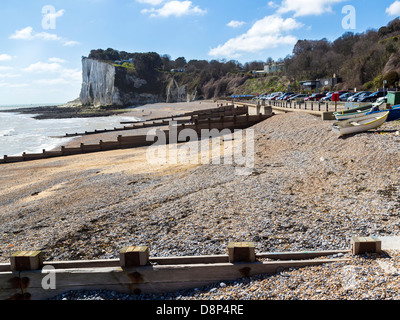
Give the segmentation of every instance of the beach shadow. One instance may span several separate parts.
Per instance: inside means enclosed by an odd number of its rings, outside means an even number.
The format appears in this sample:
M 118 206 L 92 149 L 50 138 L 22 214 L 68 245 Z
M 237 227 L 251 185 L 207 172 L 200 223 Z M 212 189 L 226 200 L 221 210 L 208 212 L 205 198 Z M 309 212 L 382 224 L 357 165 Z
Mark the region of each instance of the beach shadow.
M 369 131 L 365 133 L 372 134 L 381 134 L 394 133 L 400 130 L 396 130 L 392 129 L 394 130 L 383 130 Z
M 394 133 L 400 130 L 377 130 L 375 131 L 368 131 L 357 133 L 347 135 L 338 137 L 338 139 L 346 140 L 347 139 L 351 138 L 360 134 L 366 134 L 370 135 L 379 134 L 387 134 Z

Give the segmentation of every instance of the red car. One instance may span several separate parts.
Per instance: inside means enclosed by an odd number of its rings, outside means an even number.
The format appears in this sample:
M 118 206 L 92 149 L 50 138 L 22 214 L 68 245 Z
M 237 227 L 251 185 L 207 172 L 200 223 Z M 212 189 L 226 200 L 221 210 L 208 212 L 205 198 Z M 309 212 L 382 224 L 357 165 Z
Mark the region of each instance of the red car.
M 326 96 L 323 94 L 314 94 L 310 96 L 305 98 L 304 100 L 307 101 L 318 101 L 324 97 Z

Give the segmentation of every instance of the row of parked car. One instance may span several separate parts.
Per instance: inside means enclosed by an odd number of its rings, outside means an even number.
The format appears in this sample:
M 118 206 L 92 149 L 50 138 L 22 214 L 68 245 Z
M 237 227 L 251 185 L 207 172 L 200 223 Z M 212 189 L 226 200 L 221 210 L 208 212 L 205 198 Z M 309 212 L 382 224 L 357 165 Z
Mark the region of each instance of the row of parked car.
M 277 92 L 269 94 L 264 94 L 257 97 L 254 99 L 265 100 L 275 100 L 292 101 L 296 100 L 313 101 L 332 101 L 333 94 L 338 93 L 340 101 L 349 102 L 375 102 L 383 100 L 387 100 L 387 91 L 378 91 L 374 92 L 368 91 L 355 92 L 345 91 L 338 91 L 334 92 L 330 92 L 316 93 L 311 95 L 303 94 L 297 94 L 293 92 Z

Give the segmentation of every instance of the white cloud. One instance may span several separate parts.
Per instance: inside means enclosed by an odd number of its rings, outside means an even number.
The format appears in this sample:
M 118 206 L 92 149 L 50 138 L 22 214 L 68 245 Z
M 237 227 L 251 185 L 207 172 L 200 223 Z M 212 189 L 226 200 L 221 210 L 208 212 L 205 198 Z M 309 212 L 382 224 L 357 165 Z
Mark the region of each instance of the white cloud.
M 222 57 L 238 57 L 245 53 L 254 53 L 273 48 L 275 48 L 281 45 L 294 45 L 298 39 L 291 35 L 284 35 L 285 33 L 303 27 L 303 25 L 292 18 L 283 19 L 282 17 L 273 14 L 255 22 L 253 26 L 244 34 L 229 40 L 224 44 L 210 50 L 208 55 Z
M 173 0 L 175 1 L 170 1 L 166 3 L 160 8 L 143 9 L 141 12 L 145 14 L 150 14 L 150 17 L 168 17 L 173 16 L 178 17 L 186 15 L 201 15 L 206 13 L 206 10 L 201 9 L 197 6 L 193 6 L 192 1 L 179 1 Z
M 27 87 L 30 85 L 22 83 L 18 84 L 2 83 L 0 83 L 0 87 L 13 88 L 18 88 Z
M 72 46 L 80 43 L 76 41 L 70 41 L 68 40 L 51 33 L 46 32 L 42 32 L 38 33 L 34 31 L 32 27 L 28 26 L 28 27 L 16 31 L 9 37 L 10 39 L 19 40 L 33 40 L 38 39 L 46 41 L 57 41 L 61 42 L 64 46 Z
M 28 67 L 24 69 L 23 70 L 27 72 L 46 73 L 52 73 L 59 72 L 62 68 L 62 66 L 58 63 L 48 63 L 38 62 L 34 64 L 32 64 Z
M 396 16 L 400 15 L 400 1 L 397 0 L 389 6 L 386 10 L 387 15 Z
M 268 5 L 269 7 L 274 8 L 279 8 L 279 4 L 278 6 L 275 2 L 271 1 L 268 3 Z
M 0 78 L 16 78 L 21 76 L 20 74 L 12 73 L 0 73 Z
M 64 67 L 61 63 L 65 63 L 66 61 L 62 59 L 56 58 L 50 58 L 48 62 L 39 62 L 32 64 L 26 68 L 22 70 L 26 72 L 40 75 L 43 74 L 50 76 L 50 78 L 42 79 L 38 79 L 33 82 L 35 83 L 45 85 L 66 84 L 79 83 L 82 79 L 82 74 L 81 70 L 77 69 L 72 69 Z
M 12 59 L 12 57 L 10 55 L 6 54 L 0 54 L 0 61 L 8 61 Z
M 48 85 L 55 85 L 64 84 L 68 84 L 69 82 L 63 78 L 55 78 L 53 79 L 45 79 L 35 80 L 34 82 L 35 84 Z
M 226 25 L 233 28 L 237 28 L 245 24 L 245 23 L 246 22 L 233 20 L 231 21 Z
M 277 13 L 282 14 L 290 12 L 294 12 L 294 17 L 306 16 L 315 15 L 320 15 L 327 12 L 332 12 L 332 5 L 343 2 L 348 0 L 283 0 L 281 5 L 277 12 Z M 274 3 L 270 2 L 270 5 Z
M 51 63 L 64 63 L 67 61 L 65 60 L 60 58 L 54 57 L 50 58 L 48 61 Z
M 33 32 L 33 28 L 31 27 L 26 27 L 26 28 L 19 30 L 15 31 L 15 33 L 10 36 L 10 39 L 27 40 L 31 40 L 34 38 L 32 34 Z
M 82 80 L 82 71 L 79 69 L 68 69 L 66 68 L 62 70 L 62 77 L 63 75 L 64 79 L 68 79 L 72 81 L 79 82 Z
M 159 5 L 165 1 L 163 0 L 135 0 L 139 3 L 145 4 L 149 4 L 155 6 Z
M 50 41 L 61 41 L 62 39 L 62 38 L 54 34 L 51 34 L 46 32 L 42 32 L 40 33 L 36 33 L 34 36 L 34 38 L 43 39 L 41 40 Z
M 0 66 L 0 72 L 9 71 L 13 70 L 15 68 L 8 66 Z
M 81 43 L 77 41 L 65 41 L 63 44 L 63 46 L 69 46 L 67 47 L 78 45 Z

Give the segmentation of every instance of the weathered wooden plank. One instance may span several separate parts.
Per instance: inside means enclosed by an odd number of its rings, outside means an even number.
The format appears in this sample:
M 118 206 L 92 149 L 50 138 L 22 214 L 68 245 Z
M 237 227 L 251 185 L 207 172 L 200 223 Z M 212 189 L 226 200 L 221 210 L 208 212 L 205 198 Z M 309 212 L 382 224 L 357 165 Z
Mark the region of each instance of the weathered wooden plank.
M 203 256 L 157 257 L 150 257 L 149 262 L 153 264 L 164 265 L 205 264 L 229 263 L 229 255 L 205 255 Z M 103 259 L 101 260 L 90 260 L 68 261 L 56 261 L 52 262 L 50 261 L 44 262 L 44 266 L 52 266 L 56 269 L 77 269 L 92 268 L 115 267 L 120 267 L 120 259 Z M 329 251 L 313 251 L 278 253 L 262 253 L 256 254 L 256 259 L 289 260 L 314 259 L 312 258 L 334 255 L 340 253 L 346 254 L 350 252 L 350 250 L 333 250 Z M 0 264 L 0 271 L 10 271 L 11 269 L 10 264 Z
M 11 271 L 11 264 L 9 263 L 3 263 L 1 264 L 0 265 L 0 272 L 6 272 Z
M 260 274 L 272 274 L 282 269 L 293 267 L 303 267 L 338 262 L 347 262 L 347 259 L 328 259 L 324 260 L 283 261 L 275 262 L 244 263 L 232 264 L 228 263 L 214 264 L 207 264 L 164 266 L 150 266 L 127 269 L 117 268 L 119 267 L 109 268 L 75 269 L 60 269 L 54 271 L 55 278 L 56 290 L 44 290 L 41 285 L 45 275 L 39 271 L 31 271 L 21 272 L 21 276 L 29 280 L 29 285 L 23 293 L 31 295 L 32 299 L 43 299 L 43 296 L 55 295 L 59 293 L 79 288 L 92 289 L 102 289 L 107 290 L 111 288 L 120 292 L 139 293 L 158 293 L 196 287 L 198 283 L 206 284 L 221 281 L 233 280 Z
M 150 257 L 149 262 L 161 265 L 172 265 L 181 264 L 179 265 L 188 264 L 206 264 L 225 263 L 229 263 L 229 255 L 209 255 L 207 256 L 193 256 L 171 257 Z
M 350 253 L 350 250 L 331 250 L 329 251 L 313 251 L 295 252 L 279 253 L 281 252 L 275 253 L 264 253 L 256 254 L 256 257 L 262 259 L 285 260 L 293 260 L 310 259 L 327 256 L 336 255 L 340 253 L 345 254 Z
M 10 271 L 6 272 L 0 272 L 0 300 L 14 300 L 18 298 L 17 295 L 22 293 L 20 287 L 19 276 L 18 278 L 19 274 L 18 272 L 13 272 Z
M 48 262 L 44 262 L 44 266 L 51 266 L 55 268 L 56 269 L 81 269 L 90 268 L 119 267 L 120 265 L 120 260 L 118 259 L 106 259 L 102 260 L 93 260 L 71 261 L 57 261 L 53 262 L 49 261 Z

